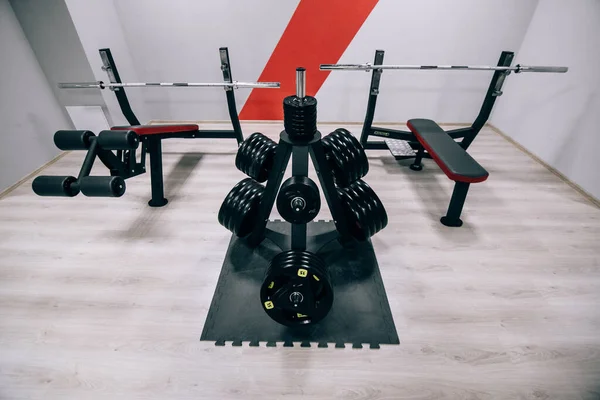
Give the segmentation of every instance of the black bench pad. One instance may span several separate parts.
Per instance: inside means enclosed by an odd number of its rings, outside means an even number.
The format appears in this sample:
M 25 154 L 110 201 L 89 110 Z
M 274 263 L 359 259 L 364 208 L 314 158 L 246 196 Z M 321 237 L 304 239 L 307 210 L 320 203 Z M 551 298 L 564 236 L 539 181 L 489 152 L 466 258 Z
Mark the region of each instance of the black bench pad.
M 427 119 L 412 119 L 407 122 L 408 127 L 418 140 L 449 178 L 454 181 L 462 182 L 475 183 L 485 181 L 490 174 L 478 163 L 435 122 Z

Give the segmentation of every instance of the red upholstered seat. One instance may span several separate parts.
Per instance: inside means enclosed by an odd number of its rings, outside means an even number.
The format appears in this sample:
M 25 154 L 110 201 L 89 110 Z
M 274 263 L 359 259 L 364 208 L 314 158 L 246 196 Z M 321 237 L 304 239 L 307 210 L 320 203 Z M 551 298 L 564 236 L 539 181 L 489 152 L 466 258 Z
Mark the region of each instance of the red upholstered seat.
M 141 136 L 143 135 L 164 134 L 186 132 L 194 132 L 199 130 L 199 126 L 195 124 L 183 124 L 181 125 L 149 125 L 127 126 L 120 126 L 112 127 L 111 130 L 130 130 Z
M 478 163 L 434 121 L 426 119 L 412 119 L 407 122 L 408 127 L 431 157 L 451 180 L 460 182 L 473 183 L 484 182 L 490 174 Z

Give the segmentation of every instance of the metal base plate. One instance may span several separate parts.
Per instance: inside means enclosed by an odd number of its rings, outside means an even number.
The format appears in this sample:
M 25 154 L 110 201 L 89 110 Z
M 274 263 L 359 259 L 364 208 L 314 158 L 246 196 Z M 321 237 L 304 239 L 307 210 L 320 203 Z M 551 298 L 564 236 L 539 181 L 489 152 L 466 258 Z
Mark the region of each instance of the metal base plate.
M 307 250 L 316 251 L 325 260 L 331 276 L 334 293 L 334 302 L 330 313 L 320 322 L 311 326 L 287 327 L 276 323 L 264 311 L 260 303 L 260 289 L 268 263 L 281 249 L 267 238 L 256 248 L 249 247 L 244 240 L 233 236 L 228 249 L 202 334 L 200 339 L 224 346 L 228 341 L 234 346 L 242 346 L 242 342 L 249 342 L 249 346 L 259 346 L 262 341 L 269 347 L 280 345 L 287 347 L 298 345 L 302 347 L 326 347 L 330 344 L 343 348 L 347 344 L 359 349 L 365 345 L 376 349 L 382 344 L 400 344 L 377 262 L 371 242 L 354 243 L 344 248 L 336 240 L 324 245 L 324 239 L 334 237 L 328 234 L 335 227 L 332 222 L 319 221 L 308 224 Z M 289 234 L 290 224 L 279 220 L 268 223 L 268 228 L 281 234 Z M 278 243 L 283 243 L 272 236 Z
M 398 159 L 414 158 L 416 156 L 416 152 L 410 145 L 408 141 L 392 139 L 385 139 L 384 141 L 393 156 Z

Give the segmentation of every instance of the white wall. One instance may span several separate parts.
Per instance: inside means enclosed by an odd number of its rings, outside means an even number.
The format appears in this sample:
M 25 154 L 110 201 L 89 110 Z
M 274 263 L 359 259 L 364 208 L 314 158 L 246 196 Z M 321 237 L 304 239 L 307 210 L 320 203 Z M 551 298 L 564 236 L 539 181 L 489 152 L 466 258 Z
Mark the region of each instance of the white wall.
M 290 1 L 266 0 L 259 2 L 234 1 L 142 0 L 65 0 L 97 80 L 106 80 L 106 75 L 100 68 L 102 64 L 97 51 L 102 47 L 110 47 L 123 81 L 158 81 L 219 82 L 223 80 L 220 64 L 219 47 L 229 46 L 233 77 L 240 81 L 256 81 L 285 28 L 299 0 Z M 133 109 L 142 123 L 151 119 L 184 120 L 225 120 L 229 118 L 223 89 L 146 88 L 127 91 Z M 112 92 L 102 91 L 110 112 L 116 123 L 124 123 Z M 240 89 L 235 93 L 239 112 L 249 93 L 249 89 Z
M 274 49 L 297 5 L 300 0 L 270 0 L 252 1 L 236 0 L 206 1 L 172 0 L 115 0 L 115 5 L 138 77 L 143 81 L 222 82 L 223 78 L 220 66 L 219 47 L 229 47 L 233 78 L 239 81 L 256 81 Z M 213 120 L 229 119 L 224 90 L 219 88 L 196 89 L 172 88 L 168 89 L 143 89 L 148 110 L 154 119 L 192 120 L 196 119 Z M 250 89 L 240 89 L 235 92 L 239 112 L 250 93 Z
M 115 59 L 122 79 L 131 82 L 139 81 L 131 55 L 130 48 L 123 33 L 120 20 L 112 0 L 64 0 L 78 34 L 81 43 L 96 80 L 108 81 L 108 75 L 101 69 L 102 63 L 98 50 L 106 47 L 110 48 Z M 133 109 L 142 124 L 152 118 L 147 112 L 145 100 L 143 92 L 139 90 L 129 90 L 127 93 Z M 102 90 L 101 92 L 112 121 L 113 125 L 123 125 L 127 123 L 120 110 L 114 93 L 108 90 Z M 160 20 L 156 19 L 152 22 L 157 26 L 161 26 Z
M 515 62 L 526 64 L 566 65 L 570 68 L 567 74 L 524 74 L 520 76 L 511 76 L 506 83 L 503 97 L 499 100 L 491 120 L 493 124 L 596 198 L 600 198 L 600 109 L 600 0 L 565 1 L 561 0 L 541 0 L 538 6 Z
M 384 64 L 413 64 L 424 65 L 459 64 L 496 64 L 502 50 L 516 51 L 520 46 L 538 0 L 380 0 L 377 5 L 338 63 L 357 63 L 372 62 L 376 48 L 385 50 Z M 411 118 L 425 117 L 442 122 L 472 122 L 478 113 L 492 75 L 488 72 L 440 71 L 384 71 L 382 77 L 375 117 L 375 121 L 403 122 Z M 340 71 L 331 73 L 318 94 L 320 119 L 326 121 L 363 121 L 365 111 L 371 74 L 354 71 Z
M 67 90 L 59 89 L 57 83 L 62 82 L 79 82 L 94 81 L 95 78 L 87 59 L 64 0 L 10 0 L 11 5 L 42 69 L 60 104 L 64 106 L 105 106 L 104 101 L 100 92 L 92 89 L 86 90 Z
M 205 1 L 173 0 L 66 0 L 82 43 L 97 77 L 104 79 L 97 54 L 98 47 L 107 46 L 112 48 L 123 79 L 129 81 L 222 81 L 217 48 L 227 45 L 230 50 L 234 79 L 242 81 L 257 80 L 300 0 L 271 0 L 251 1 L 239 0 Z M 380 0 L 339 62 L 371 62 L 376 48 L 386 50 L 386 63 L 442 64 L 447 63 L 495 64 L 502 50 L 518 50 L 538 0 Z M 417 71 L 384 73 L 376 121 L 401 121 L 422 116 L 446 122 L 472 121 L 480 106 L 491 76 L 487 73 Z M 134 110 L 145 110 L 144 119 L 197 119 L 214 120 L 227 119 L 227 110 L 222 89 L 149 89 L 129 90 Z M 363 121 L 370 76 L 360 72 L 333 72 L 317 95 L 320 105 L 318 118 L 322 121 Z M 247 90 L 237 90 L 239 110 L 249 94 Z
M 44 75 L 8 1 L 0 0 L 0 55 L 0 89 L 0 190 L 5 189 L 53 158 L 60 152 L 53 144 L 54 131 L 70 126 L 70 122 L 59 105 Z

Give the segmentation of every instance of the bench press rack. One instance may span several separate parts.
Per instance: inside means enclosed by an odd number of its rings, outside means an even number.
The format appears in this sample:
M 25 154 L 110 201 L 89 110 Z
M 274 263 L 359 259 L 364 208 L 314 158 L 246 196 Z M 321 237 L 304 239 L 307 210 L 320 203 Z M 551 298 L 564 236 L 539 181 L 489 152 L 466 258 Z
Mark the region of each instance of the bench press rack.
M 384 50 L 376 50 L 374 64 L 321 64 L 320 70 L 353 70 L 372 71 L 369 97 L 365 119 L 361 135 L 360 142 L 365 149 L 389 149 L 396 159 L 416 158 L 410 168 L 416 172 L 422 169 L 422 158 L 432 158 L 455 185 L 447 213 L 440 221 L 447 226 L 460 227 L 463 223 L 460 217 L 470 184 L 485 181 L 489 176 L 488 172 L 469 155 L 466 151 L 487 121 L 498 96 L 502 95 L 502 87 L 507 76 L 512 72 L 519 73 L 523 72 L 564 73 L 568 71 L 568 67 L 511 65 L 514 56 L 513 52 L 503 51 L 496 66 L 440 65 L 383 65 Z M 478 115 L 470 127 L 455 129 L 446 131 L 433 121 L 425 119 L 410 119 L 407 124 L 410 131 L 406 131 L 372 126 L 381 76 L 384 69 L 397 70 L 442 70 L 465 71 L 495 71 Z M 387 138 L 383 141 L 368 141 L 370 135 Z
M 162 165 L 162 139 L 175 138 L 234 138 L 239 146 L 244 140 L 235 102 L 234 89 L 239 87 L 252 88 L 278 88 L 280 83 L 272 82 L 240 83 L 233 81 L 228 50 L 225 46 L 219 49 L 224 83 L 123 83 L 110 49 L 104 48 L 99 50 L 103 65 L 102 69 L 108 74 L 109 83 L 100 82 L 82 83 L 60 83 L 59 87 L 65 89 L 80 89 L 84 88 L 109 89 L 114 92 L 122 113 L 130 125 L 112 127 L 110 131 L 103 131 L 96 137 L 91 131 L 58 131 L 54 138 L 56 146 L 62 150 L 87 150 L 88 152 L 78 178 L 70 176 L 57 177 L 49 176 L 40 176 L 33 181 L 33 189 L 40 196 L 75 196 L 80 192 L 88 196 L 119 197 L 125 192 L 125 179 L 147 172 L 145 165 L 146 153 L 149 153 L 152 197 L 148 204 L 152 207 L 160 207 L 166 205 L 168 201 L 164 196 L 164 189 Z M 229 114 L 233 130 L 200 130 L 197 124 L 154 125 L 141 125 L 130 104 L 125 89 L 127 87 L 223 87 L 225 91 Z M 89 177 L 90 171 L 97 156 L 110 171 L 111 177 Z M 136 152 L 141 142 L 141 161 L 137 163 Z M 111 151 L 116 149 L 116 154 Z M 117 177 L 121 179 L 110 179 Z

